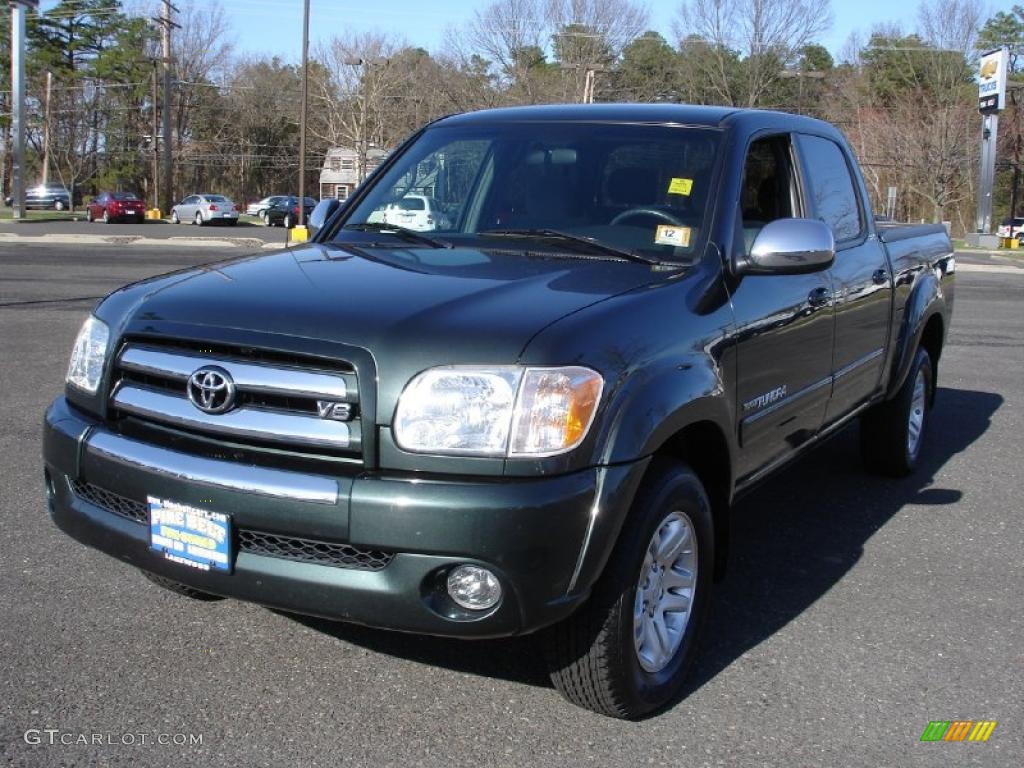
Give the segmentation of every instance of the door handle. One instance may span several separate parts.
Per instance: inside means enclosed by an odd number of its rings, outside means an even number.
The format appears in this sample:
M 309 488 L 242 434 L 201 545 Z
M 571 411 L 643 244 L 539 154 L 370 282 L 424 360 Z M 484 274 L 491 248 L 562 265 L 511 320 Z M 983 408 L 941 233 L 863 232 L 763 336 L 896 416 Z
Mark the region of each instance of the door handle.
M 872 275 L 872 282 L 877 285 L 882 285 L 888 282 L 889 277 L 888 272 L 884 269 L 877 269 Z
M 818 287 L 811 291 L 808 297 L 808 302 L 811 307 L 819 308 L 828 305 L 831 301 L 833 297 L 832 293 L 827 287 Z

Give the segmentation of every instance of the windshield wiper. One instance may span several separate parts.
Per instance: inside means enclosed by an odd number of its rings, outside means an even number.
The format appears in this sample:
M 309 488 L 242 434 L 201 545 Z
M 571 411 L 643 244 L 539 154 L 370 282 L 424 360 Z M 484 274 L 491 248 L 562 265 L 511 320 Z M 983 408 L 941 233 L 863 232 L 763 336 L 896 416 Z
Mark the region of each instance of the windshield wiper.
M 503 237 L 533 239 L 544 239 L 564 242 L 586 247 L 590 250 L 627 260 L 652 265 L 660 265 L 658 260 L 645 256 L 634 250 L 627 250 L 608 245 L 590 237 L 565 232 L 547 228 L 536 229 L 496 229 L 480 231 L 478 235 L 488 237 Z
M 449 242 L 427 236 L 417 231 L 396 225 L 382 222 L 366 222 L 344 225 L 341 229 L 358 231 L 379 232 L 395 235 L 410 242 L 416 242 L 428 245 L 434 248 L 454 248 L 453 244 Z

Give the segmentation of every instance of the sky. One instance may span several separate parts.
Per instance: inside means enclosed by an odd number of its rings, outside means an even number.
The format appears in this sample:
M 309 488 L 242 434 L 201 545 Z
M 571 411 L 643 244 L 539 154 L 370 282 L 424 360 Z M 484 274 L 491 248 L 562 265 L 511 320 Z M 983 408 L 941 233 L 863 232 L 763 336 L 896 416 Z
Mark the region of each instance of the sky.
M 447 28 L 456 28 L 472 17 L 474 9 L 486 7 L 488 0 L 311 0 L 310 45 L 352 29 L 360 32 L 381 31 L 392 33 L 412 44 L 432 50 L 440 46 Z M 303 0 L 173 0 L 178 7 L 191 3 L 222 6 L 232 29 L 236 51 L 257 54 L 276 55 L 287 61 L 298 62 L 301 52 L 302 17 Z M 902 0 L 832 0 L 834 23 L 821 41 L 837 58 L 851 32 L 860 31 L 866 34 L 874 24 L 898 21 L 908 32 L 915 26 L 917 2 Z M 646 4 L 650 11 L 651 27 L 673 42 L 673 25 L 681 0 L 649 0 Z M 136 7 L 154 4 L 159 0 L 126 0 L 125 6 Z M 43 9 L 56 5 L 57 0 L 42 0 Z
M 377 0 L 373 2 L 345 0 L 311 0 L 310 44 L 350 30 L 390 32 L 428 50 L 439 46 L 448 27 L 457 27 L 472 17 L 474 9 L 484 7 L 489 3 L 479 0 Z M 199 2 L 217 2 L 223 7 L 235 34 L 236 50 L 255 53 L 275 54 L 286 60 L 297 61 L 301 53 L 302 0 L 195 0 Z M 837 57 L 852 30 L 860 30 L 867 34 L 873 24 L 896 21 L 910 31 L 916 23 L 916 2 L 885 0 L 837 0 L 832 3 L 834 21 L 831 30 L 820 40 Z M 650 10 L 651 26 L 671 41 L 679 0 L 652 0 L 646 4 Z M 177 0 L 186 3 L 194 0 Z

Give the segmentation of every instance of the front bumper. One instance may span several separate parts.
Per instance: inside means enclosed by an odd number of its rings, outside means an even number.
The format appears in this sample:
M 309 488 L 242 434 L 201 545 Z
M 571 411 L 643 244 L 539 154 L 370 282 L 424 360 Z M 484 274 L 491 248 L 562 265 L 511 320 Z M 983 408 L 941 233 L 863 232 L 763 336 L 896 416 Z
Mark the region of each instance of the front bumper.
M 207 592 L 254 602 L 289 611 L 398 630 L 450 636 L 491 637 L 529 633 L 566 617 L 585 599 L 609 552 L 608 536 L 617 533 L 645 467 L 646 461 L 547 478 L 486 481 L 478 479 L 442 480 L 368 473 L 340 476 L 311 475 L 196 457 L 121 437 L 58 397 L 47 412 L 44 424 L 44 452 L 50 513 L 55 523 L 70 536 L 132 565 Z M 304 562 L 235 549 L 234 572 L 199 571 L 173 563 L 149 549 L 149 525 L 93 503 L 73 490 L 77 480 L 143 502 L 149 494 L 230 514 L 236 528 L 349 544 L 362 549 L 391 553 L 390 562 L 379 570 L 363 570 Z M 458 608 L 445 594 L 446 571 L 462 562 L 489 567 L 502 582 L 503 598 L 493 609 L 477 614 Z

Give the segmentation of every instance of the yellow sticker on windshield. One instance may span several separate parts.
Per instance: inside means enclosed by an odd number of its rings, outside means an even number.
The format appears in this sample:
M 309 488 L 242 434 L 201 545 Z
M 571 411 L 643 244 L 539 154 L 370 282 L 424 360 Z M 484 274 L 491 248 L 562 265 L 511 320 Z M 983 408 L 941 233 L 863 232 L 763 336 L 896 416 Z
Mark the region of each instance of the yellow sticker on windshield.
M 688 178 L 681 178 L 676 177 L 672 178 L 669 186 L 668 193 L 672 194 L 688 196 L 691 194 L 693 185 L 693 180 Z
M 679 226 L 659 225 L 656 231 L 655 244 L 682 247 L 688 247 L 690 242 L 691 229 L 689 227 Z

